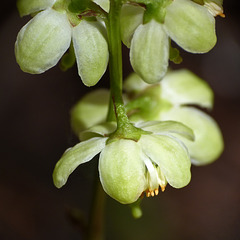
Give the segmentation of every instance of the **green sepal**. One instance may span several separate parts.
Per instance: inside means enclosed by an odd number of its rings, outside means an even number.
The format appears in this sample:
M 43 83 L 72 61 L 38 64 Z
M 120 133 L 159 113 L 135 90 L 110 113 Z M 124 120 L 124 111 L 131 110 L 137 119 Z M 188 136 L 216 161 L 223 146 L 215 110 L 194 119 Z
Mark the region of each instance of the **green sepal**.
M 169 60 L 176 64 L 180 64 L 182 61 L 183 60 L 181 56 L 180 57 L 180 53 L 178 49 L 177 48 L 173 48 L 170 44 L 169 55 Z
M 81 12 L 87 9 L 91 0 L 71 0 L 71 2 L 68 7 L 69 11 L 73 12 L 74 13 Z
M 60 67 L 62 71 L 66 71 L 71 68 L 72 68 L 76 61 L 75 54 L 74 55 L 74 50 L 72 42 L 71 43 L 69 50 L 65 53 L 61 59 L 60 63 Z

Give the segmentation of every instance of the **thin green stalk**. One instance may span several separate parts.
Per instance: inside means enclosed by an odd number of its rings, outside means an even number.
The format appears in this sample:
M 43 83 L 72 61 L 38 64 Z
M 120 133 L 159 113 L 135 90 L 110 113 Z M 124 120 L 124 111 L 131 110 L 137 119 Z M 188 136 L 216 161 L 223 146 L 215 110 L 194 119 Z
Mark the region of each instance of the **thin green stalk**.
M 108 117 L 110 118 L 114 117 L 112 115 L 113 105 L 117 119 L 118 128 L 129 123 L 128 117 L 127 117 L 122 97 L 122 47 L 120 29 L 120 14 L 122 3 L 116 0 L 110 0 L 110 11 L 108 17 L 107 29 L 108 29 L 109 53 L 109 60 L 110 78 L 111 100 Z
M 105 193 L 102 188 L 101 184 L 99 180 L 98 172 L 98 168 L 96 166 L 94 189 L 93 201 L 92 202 L 90 217 L 88 226 L 87 239 L 88 240 L 104 240 L 104 217 L 105 197 L 106 199 Z

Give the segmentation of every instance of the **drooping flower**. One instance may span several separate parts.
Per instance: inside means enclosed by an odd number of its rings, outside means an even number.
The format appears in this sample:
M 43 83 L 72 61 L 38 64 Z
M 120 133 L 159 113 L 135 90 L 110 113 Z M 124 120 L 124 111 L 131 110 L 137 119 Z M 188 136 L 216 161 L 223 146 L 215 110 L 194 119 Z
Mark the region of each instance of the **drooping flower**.
M 93 127 L 85 131 L 80 134 L 81 142 L 65 152 L 56 165 L 53 174 L 54 185 L 59 188 L 65 184 L 70 174 L 81 164 L 89 161 L 100 152 L 99 165 L 99 170 L 100 180 L 104 189 L 109 196 L 124 204 L 133 203 L 145 192 L 147 196 L 153 196 L 158 194 L 159 185 L 163 192 L 167 183 L 176 188 L 181 188 L 185 186 L 189 183 L 191 176 L 190 169 L 191 163 L 187 149 L 183 143 L 175 136 L 182 136 L 191 140 L 194 138 L 192 130 L 180 123 L 169 121 L 164 122 L 146 122 L 136 124 L 135 127 L 140 128 L 143 133 L 138 141 L 127 139 L 115 139 L 110 142 L 111 134 L 116 130 L 116 123 L 107 123 Z
M 127 106 L 129 110 L 130 118 L 133 121 L 144 121 L 155 120 L 159 121 L 172 120 L 181 122 L 191 128 L 194 132 L 195 138 L 194 142 L 189 141 L 180 137 L 189 150 L 191 158 L 193 164 L 200 165 L 211 163 L 219 157 L 223 150 L 223 140 L 221 132 L 218 125 L 213 118 L 195 106 L 211 109 L 213 105 L 213 92 L 207 83 L 189 71 L 184 69 L 185 70 L 170 71 L 159 84 L 151 86 L 145 83 L 140 77 L 135 74 L 130 75 L 125 84 L 125 89 L 131 97 Z
M 92 86 L 96 84 L 105 72 L 107 67 L 109 55 L 108 50 L 108 46 L 106 38 L 106 30 L 103 24 L 99 21 L 87 21 L 79 18 L 77 14 L 72 13 L 68 9 L 70 1 L 54 0 L 32 0 L 19 0 L 17 3 L 21 17 L 29 14 L 38 13 L 19 31 L 15 45 L 15 53 L 17 62 L 23 71 L 34 74 L 43 73 L 57 64 L 60 59 L 70 46 L 71 41 L 73 42 L 74 50 L 77 62 L 78 72 L 84 84 L 88 86 Z
M 160 6 L 159 7 L 155 1 L 148 1 L 146 7 L 128 4 L 123 5 L 121 20 L 121 30 L 122 40 L 125 45 L 130 48 L 130 58 L 131 64 L 135 72 L 147 83 L 155 83 L 160 81 L 166 73 L 168 67 L 169 53 L 169 38 L 175 42 L 186 51 L 193 53 L 205 53 L 212 49 L 216 43 L 215 22 L 214 17 L 205 6 L 201 5 L 190 0 L 175 0 L 173 1 L 159 1 Z M 150 13 L 148 14 L 148 8 Z

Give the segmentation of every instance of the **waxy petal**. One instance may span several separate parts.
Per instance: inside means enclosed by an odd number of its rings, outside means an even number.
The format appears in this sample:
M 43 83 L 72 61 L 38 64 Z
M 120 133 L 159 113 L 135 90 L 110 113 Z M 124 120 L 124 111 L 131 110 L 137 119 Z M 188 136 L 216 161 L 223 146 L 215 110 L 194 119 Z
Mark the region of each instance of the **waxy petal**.
M 26 15 L 34 13 L 39 11 L 44 10 L 48 8 L 53 6 L 56 1 L 57 0 L 18 0 L 17 3 L 17 7 L 21 17 Z
M 88 128 L 106 121 L 108 111 L 108 107 L 110 92 L 106 89 L 99 89 L 92 91 L 84 96 L 72 109 L 71 112 L 71 126 L 77 136 L 80 132 L 87 129 Z
M 71 27 L 68 20 L 66 15 L 51 9 L 46 10 L 38 14 L 23 27 L 18 34 L 17 39 L 15 45 L 15 51 L 16 59 L 22 70 L 29 73 L 36 74 L 42 73 L 56 65 L 59 60 L 68 48 L 70 46 L 71 38 Z
M 74 148 L 67 149 L 61 158 L 57 163 L 54 170 L 53 175 L 53 179 L 54 183 L 57 188 L 61 188 L 66 183 L 69 176 L 79 165 L 89 161 L 102 150 L 105 146 L 105 145 L 107 138 L 103 138 L 101 137 L 99 138 L 93 138 L 87 141 L 85 141 L 81 142 L 73 147 Z
M 133 72 L 124 80 L 123 85 L 123 89 L 128 93 L 136 93 L 136 94 L 141 91 L 149 87 L 149 84 L 148 84 L 142 80 L 142 78 L 134 72 Z
M 188 141 L 187 139 L 181 138 L 181 139 L 187 147 L 189 151 L 192 161 L 196 165 L 202 165 L 210 163 L 217 159 L 223 151 L 223 140 L 221 132 L 216 122 L 208 115 L 201 111 L 194 108 L 186 107 L 182 107 L 180 108 L 174 108 L 166 113 L 162 113 L 161 118 L 163 120 L 172 120 L 179 121 L 191 128 L 194 132 L 195 138 L 195 142 Z
M 154 163 L 158 165 L 160 169 L 163 173 L 166 178 L 168 183 L 172 186 L 176 188 L 180 188 L 186 186 L 189 182 L 191 178 L 191 173 L 190 171 L 191 163 L 189 155 L 185 147 L 181 142 L 174 138 L 169 136 L 163 135 L 142 135 L 140 141 L 143 151 Z
M 207 83 L 197 76 L 188 70 L 184 69 L 182 70 L 178 70 L 167 73 L 163 80 L 162 79 L 161 84 L 162 90 L 161 97 L 167 100 L 170 100 L 173 104 L 177 105 L 186 104 L 194 104 L 198 105 L 202 107 L 209 108 L 211 109 L 213 105 L 213 92 Z
M 140 7 L 141 6 L 136 6 L 128 4 L 126 4 L 122 6 L 121 15 L 121 37 L 124 44 L 129 48 L 130 48 L 132 38 L 134 33 L 136 29 L 143 21 L 144 8 Z
M 99 169 L 100 179 L 103 187 L 107 194 L 121 203 L 126 204 L 132 203 L 136 201 L 145 189 L 146 182 L 145 175 L 145 166 L 143 161 L 141 157 L 142 155 L 141 148 L 135 141 L 122 139 L 111 143 L 106 146 L 100 155 L 99 165 Z
M 110 6 L 110 0 L 93 0 L 93 2 L 94 2 L 100 6 L 101 8 L 107 12 L 109 12 Z
M 169 42 L 168 37 L 163 29 L 163 25 L 159 23 L 152 19 L 148 24 L 141 25 L 137 28 L 135 32 L 131 43 L 130 54 L 130 58 L 131 64 L 135 72 L 146 82 L 151 84 L 159 82 L 163 78 L 166 73 L 168 65 L 169 51 Z
M 205 7 L 198 4 L 190 0 L 174 0 L 166 9 L 166 13 L 164 26 L 166 31 L 171 38 L 181 47 L 185 50 L 194 53 L 204 53 L 209 51 L 213 48 L 216 43 L 215 24 L 215 19 L 208 11 Z
M 79 75 L 86 86 L 92 86 L 96 84 L 100 79 L 105 72 L 108 64 L 109 55 L 108 50 L 108 44 L 106 38 L 106 30 L 101 23 L 96 21 L 94 22 L 90 22 L 83 20 L 77 26 L 73 28 L 73 43 L 77 62 L 78 70 Z
M 80 133 L 79 136 L 80 140 L 84 141 L 89 139 L 93 137 L 98 137 L 100 136 L 105 137 L 114 132 L 117 128 L 117 123 L 115 122 L 105 122 L 105 123 L 94 126 Z
M 192 130 L 193 129 L 191 129 L 185 125 L 179 122 L 173 121 L 151 121 L 149 122 L 145 122 L 138 124 L 136 124 L 136 126 L 143 129 L 143 130 L 152 132 L 155 134 L 176 134 L 181 136 L 191 141 L 195 140 L 194 139 L 194 134 Z

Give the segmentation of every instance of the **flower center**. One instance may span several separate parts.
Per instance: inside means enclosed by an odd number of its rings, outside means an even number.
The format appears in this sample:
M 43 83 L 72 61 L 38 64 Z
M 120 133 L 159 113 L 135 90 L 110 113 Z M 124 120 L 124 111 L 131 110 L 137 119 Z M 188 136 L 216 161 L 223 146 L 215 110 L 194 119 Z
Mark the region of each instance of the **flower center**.
M 146 178 L 146 188 L 145 193 L 146 191 L 146 196 L 149 197 L 153 196 L 158 195 L 159 191 L 159 185 L 160 187 L 162 192 L 164 191 L 167 184 L 167 183 L 166 179 L 159 166 L 154 163 L 146 156 L 146 157 L 144 160 L 147 169 Z

